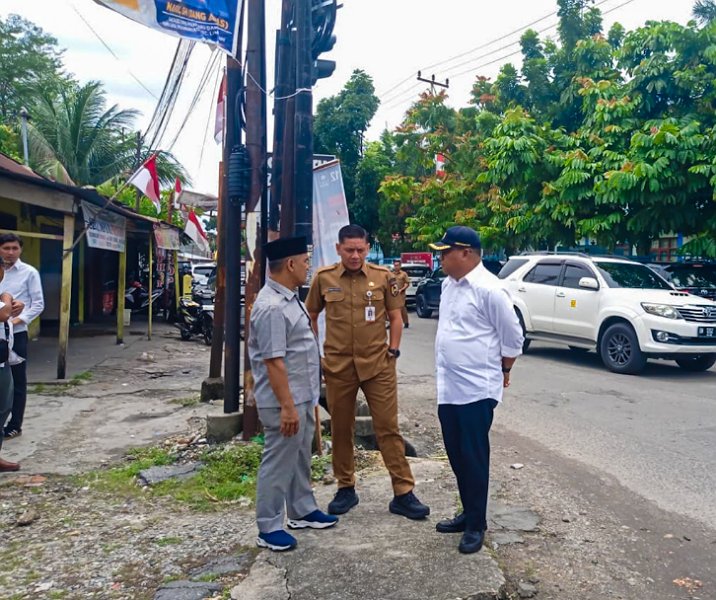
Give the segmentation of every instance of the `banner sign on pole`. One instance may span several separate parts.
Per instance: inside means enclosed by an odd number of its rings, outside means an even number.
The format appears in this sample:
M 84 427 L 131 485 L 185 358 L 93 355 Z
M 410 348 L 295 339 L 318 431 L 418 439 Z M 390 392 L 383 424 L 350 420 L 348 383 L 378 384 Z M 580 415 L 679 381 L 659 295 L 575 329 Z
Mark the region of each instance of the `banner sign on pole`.
M 155 225 L 154 234 L 157 248 L 168 250 L 180 250 L 181 248 L 180 236 L 178 231 L 165 225 Z
M 340 162 L 334 161 L 314 169 L 313 182 L 313 242 L 312 267 L 314 271 L 319 267 L 335 263 L 340 260 L 336 250 L 339 230 L 344 226 L 349 224 L 349 216 L 343 183 Z
M 125 252 L 126 230 L 126 218 L 108 211 L 104 211 L 99 207 L 83 201 L 81 203 L 85 226 L 87 230 L 87 242 L 89 247 L 119 252 Z
M 100 4 L 148 27 L 170 34 L 196 41 L 215 45 L 233 56 L 237 56 L 238 32 L 241 12 L 244 0 L 95 0 Z

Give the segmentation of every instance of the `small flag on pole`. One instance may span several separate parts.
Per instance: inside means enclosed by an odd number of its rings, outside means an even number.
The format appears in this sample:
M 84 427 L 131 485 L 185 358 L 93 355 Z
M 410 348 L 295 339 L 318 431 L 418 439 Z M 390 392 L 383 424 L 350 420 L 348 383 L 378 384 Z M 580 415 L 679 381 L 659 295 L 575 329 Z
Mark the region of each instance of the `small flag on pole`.
M 210 247 L 208 238 L 198 218 L 193 210 L 190 209 L 185 227 L 185 232 L 204 253 L 208 254 L 210 251 Z
M 441 153 L 435 154 L 436 175 L 439 177 L 443 177 L 446 175 L 445 168 L 445 156 Z
M 227 84 L 225 72 L 224 74 L 219 89 L 215 117 L 215 126 L 214 138 L 217 144 L 223 143 L 225 120 L 226 98 Z
M 158 215 L 161 211 L 161 201 L 160 196 L 159 181 L 156 168 L 156 155 L 152 155 L 131 177 L 128 182 L 136 187 L 147 197 L 151 200 L 155 207 Z

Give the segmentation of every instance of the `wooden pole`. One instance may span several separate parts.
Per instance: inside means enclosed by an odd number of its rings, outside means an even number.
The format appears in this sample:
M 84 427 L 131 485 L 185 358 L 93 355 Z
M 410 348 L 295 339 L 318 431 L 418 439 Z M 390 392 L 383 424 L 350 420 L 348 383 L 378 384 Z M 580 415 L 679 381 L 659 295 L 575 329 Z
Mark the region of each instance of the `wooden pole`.
M 221 378 L 224 341 L 225 315 L 225 290 L 226 286 L 225 251 L 225 240 L 227 235 L 225 206 L 227 201 L 224 182 L 224 165 L 221 161 L 219 168 L 219 188 L 217 218 L 217 232 L 216 275 L 214 307 L 213 335 L 210 358 L 209 378 Z
M 67 354 L 69 331 L 71 299 L 72 283 L 72 270 L 73 254 L 72 250 L 74 234 L 75 220 L 75 215 L 64 215 L 63 247 L 62 276 L 60 306 L 59 341 L 59 348 L 57 366 L 57 379 L 66 379 Z
M 175 296 L 174 300 L 175 304 L 175 309 L 178 314 L 180 295 L 180 282 L 179 278 L 178 257 L 178 251 L 173 251 L 174 271 L 174 276 Z
M 127 243 L 126 232 L 125 235 L 125 250 L 119 253 L 118 260 L 117 291 L 116 313 L 117 317 L 117 333 L 116 344 L 122 344 L 124 335 L 124 316 L 125 304 L 126 282 L 126 276 L 127 254 L 126 249 Z
M 86 253 L 85 250 L 86 244 L 81 242 L 78 246 L 78 275 L 79 279 L 78 288 L 78 321 L 80 324 L 84 324 L 85 312 L 85 257 Z
M 154 233 L 152 229 L 149 235 L 149 249 L 148 256 L 149 254 L 148 275 L 148 291 L 149 295 L 148 302 L 149 302 L 148 309 L 148 340 L 152 340 L 152 328 L 153 306 L 152 298 L 153 288 L 153 239 Z

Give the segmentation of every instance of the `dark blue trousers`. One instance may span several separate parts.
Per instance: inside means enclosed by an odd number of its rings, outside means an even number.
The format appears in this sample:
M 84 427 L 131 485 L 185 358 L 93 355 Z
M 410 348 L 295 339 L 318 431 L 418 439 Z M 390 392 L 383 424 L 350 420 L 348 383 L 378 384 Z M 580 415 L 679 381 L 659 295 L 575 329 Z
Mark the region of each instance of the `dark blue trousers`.
M 490 452 L 489 433 L 493 419 L 493 414 L 497 401 L 493 399 L 485 399 L 462 405 L 440 404 L 438 408 L 438 414 L 441 425 L 444 443 L 450 464 L 456 477 L 461 501 L 466 519 L 466 528 L 471 531 L 483 531 L 487 529 L 486 513 L 488 496 Z

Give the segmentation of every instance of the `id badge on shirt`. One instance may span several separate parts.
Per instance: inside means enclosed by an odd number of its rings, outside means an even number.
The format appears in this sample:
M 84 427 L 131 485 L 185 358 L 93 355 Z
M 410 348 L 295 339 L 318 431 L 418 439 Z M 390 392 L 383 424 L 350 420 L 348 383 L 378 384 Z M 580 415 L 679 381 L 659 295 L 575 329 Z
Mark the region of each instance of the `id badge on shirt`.
M 374 322 L 376 319 L 376 311 L 375 306 L 369 306 L 365 307 L 365 318 L 366 322 Z

